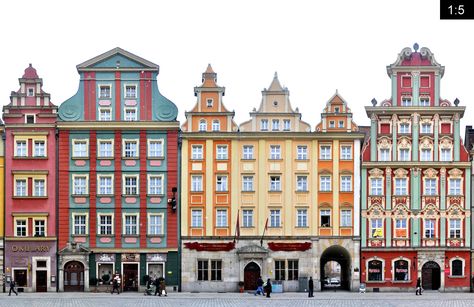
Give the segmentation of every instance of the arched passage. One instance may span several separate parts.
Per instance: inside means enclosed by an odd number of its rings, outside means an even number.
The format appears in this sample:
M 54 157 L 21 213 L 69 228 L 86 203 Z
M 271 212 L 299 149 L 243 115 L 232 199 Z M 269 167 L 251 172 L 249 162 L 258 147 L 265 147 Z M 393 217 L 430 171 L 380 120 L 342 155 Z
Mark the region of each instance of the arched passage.
M 64 267 L 64 292 L 80 291 L 84 291 L 84 266 L 81 262 L 77 261 L 71 261 L 66 263 Z
M 350 290 L 351 272 L 350 268 L 351 264 L 351 258 L 349 253 L 344 247 L 337 245 L 333 245 L 325 250 L 322 254 L 320 259 L 321 285 L 321 290 L 333 289 L 337 288 L 338 289 Z M 338 264 L 339 272 L 337 272 L 335 276 L 330 276 L 328 271 L 328 267 L 326 264 L 330 262 L 334 262 Z M 339 283 L 337 283 L 337 279 L 339 279 Z
M 423 289 L 432 290 L 437 290 L 440 288 L 441 282 L 441 271 L 440 267 L 437 263 L 433 261 L 429 261 L 424 264 L 422 268 L 422 285 Z
M 261 274 L 261 271 L 259 265 L 254 262 L 250 262 L 245 266 L 244 271 L 244 289 L 247 290 L 255 290 L 257 287 L 257 280 Z

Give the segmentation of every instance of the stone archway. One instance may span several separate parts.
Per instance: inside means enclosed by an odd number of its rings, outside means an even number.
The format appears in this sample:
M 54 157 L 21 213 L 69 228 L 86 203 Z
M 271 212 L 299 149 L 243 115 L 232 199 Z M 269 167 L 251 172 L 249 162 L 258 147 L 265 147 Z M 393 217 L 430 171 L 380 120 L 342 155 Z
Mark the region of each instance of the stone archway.
M 351 257 L 349 252 L 343 247 L 339 245 L 334 245 L 327 248 L 322 254 L 320 258 L 321 286 L 321 290 L 336 289 L 350 290 L 351 280 Z M 336 262 L 340 267 L 339 277 L 332 277 L 333 279 L 331 282 L 331 278 L 325 270 L 326 264 L 331 261 Z M 340 276 L 339 283 L 336 282 Z
M 422 267 L 422 285 L 423 289 L 430 290 L 437 290 L 440 288 L 441 284 L 441 269 L 438 263 L 433 261 L 427 261 Z
M 257 280 L 261 275 L 261 270 L 260 266 L 256 263 L 252 261 L 245 266 L 244 271 L 244 289 L 247 290 L 255 290 L 257 287 Z
M 84 265 L 78 261 L 68 261 L 64 266 L 64 292 L 84 292 L 85 276 L 84 272 L 85 270 Z

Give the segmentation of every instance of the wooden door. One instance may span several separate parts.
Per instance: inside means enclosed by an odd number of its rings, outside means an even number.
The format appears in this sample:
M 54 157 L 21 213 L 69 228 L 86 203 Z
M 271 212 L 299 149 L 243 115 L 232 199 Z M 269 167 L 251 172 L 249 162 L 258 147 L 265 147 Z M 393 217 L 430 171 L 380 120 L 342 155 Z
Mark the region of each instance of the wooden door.
M 47 271 L 36 271 L 36 292 L 47 292 Z
M 260 268 L 256 263 L 252 262 L 248 264 L 247 265 L 244 270 L 244 289 L 247 290 L 255 290 L 257 287 L 257 281 L 260 275 Z
M 138 263 L 136 264 L 123 264 L 123 291 L 138 291 Z

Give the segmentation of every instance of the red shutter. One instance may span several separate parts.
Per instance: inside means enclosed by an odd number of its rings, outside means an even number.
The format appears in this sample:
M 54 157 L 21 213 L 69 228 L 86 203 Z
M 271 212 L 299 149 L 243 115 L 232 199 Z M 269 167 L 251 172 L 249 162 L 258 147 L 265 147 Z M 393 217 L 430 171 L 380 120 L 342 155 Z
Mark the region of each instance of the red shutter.
M 389 134 L 390 132 L 390 124 L 381 124 L 380 127 L 381 127 L 380 129 L 380 133 L 385 134 Z

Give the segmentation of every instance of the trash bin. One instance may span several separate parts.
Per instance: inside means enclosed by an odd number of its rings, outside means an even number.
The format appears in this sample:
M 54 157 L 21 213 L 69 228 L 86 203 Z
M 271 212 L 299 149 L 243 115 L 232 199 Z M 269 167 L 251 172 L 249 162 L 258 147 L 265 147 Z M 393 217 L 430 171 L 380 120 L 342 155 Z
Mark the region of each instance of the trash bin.
M 281 281 L 273 281 L 272 284 L 272 293 L 282 293 L 283 291 L 283 282 Z
M 299 277 L 298 282 L 299 287 L 298 291 L 301 292 L 308 292 L 308 277 Z

